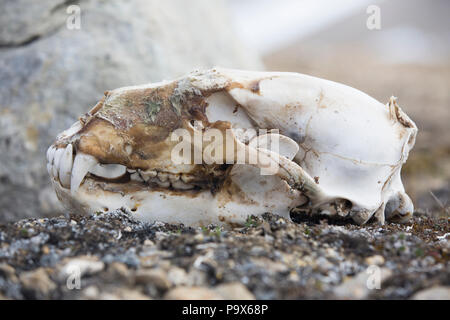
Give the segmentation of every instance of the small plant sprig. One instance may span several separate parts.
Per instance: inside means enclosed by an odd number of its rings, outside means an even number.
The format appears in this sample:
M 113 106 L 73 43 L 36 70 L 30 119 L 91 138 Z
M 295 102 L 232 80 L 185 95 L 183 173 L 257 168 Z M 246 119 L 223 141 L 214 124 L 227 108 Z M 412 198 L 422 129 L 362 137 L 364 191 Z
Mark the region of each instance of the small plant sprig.
M 259 224 L 257 218 L 254 216 L 248 216 L 246 220 L 245 225 L 246 228 L 257 227 Z
M 222 230 L 220 226 L 216 226 L 213 230 L 211 230 L 207 227 L 206 226 L 202 226 L 201 229 L 204 235 L 210 236 L 214 236 L 213 235 L 220 238 Z

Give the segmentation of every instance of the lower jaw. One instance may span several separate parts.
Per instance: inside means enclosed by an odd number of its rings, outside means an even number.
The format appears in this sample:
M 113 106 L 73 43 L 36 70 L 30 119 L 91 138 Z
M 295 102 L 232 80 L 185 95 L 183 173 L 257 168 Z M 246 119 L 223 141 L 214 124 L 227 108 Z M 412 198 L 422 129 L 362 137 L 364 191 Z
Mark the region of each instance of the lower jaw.
M 176 224 L 180 223 L 190 226 L 205 226 L 210 224 L 225 225 L 243 225 L 250 215 L 260 216 L 266 212 L 271 212 L 288 218 L 290 209 L 286 204 L 273 208 L 268 208 L 262 204 L 249 202 L 239 202 L 230 201 L 229 195 L 224 189 L 213 195 L 209 189 L 179 191 L 160 188 L 139 189 L 128 186 L 126 192 L 123 187 L 119 188 L 112 185 L 108 186 L 107 190 L 99 187 L 97 183 L 86 181 L 82 184 L 75 195 L 71 194 L 70 189 L 63 188 L 57 181 L 53 181 L 53 186 L 59 199 L 70 214 L 94 214 L 100 212 L 108 212 L 116 210 L 123 210 L 132 215 L 135 219 L 146 222 L 159 221 Z

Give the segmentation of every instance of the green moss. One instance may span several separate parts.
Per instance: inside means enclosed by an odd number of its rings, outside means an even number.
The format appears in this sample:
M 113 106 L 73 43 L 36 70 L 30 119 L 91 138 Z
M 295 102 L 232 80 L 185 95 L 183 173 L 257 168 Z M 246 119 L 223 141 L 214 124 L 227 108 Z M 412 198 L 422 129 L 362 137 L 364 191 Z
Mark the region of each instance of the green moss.
M 418 247 L 415 251 L 415 253 L 416 257 L 420 257 L 424 255 L 424 253 L 423 249 L 419 248 Z
M 24 237 L 28 237 L 28 230 L 26 228 L 22 228 L 20 231 L 21 236 Z
M 205 233 L 205 235 L 209 234 L 209 230 L 206 226 L 202 226 L 201 228 L 204 235 Z
M 143 103 L 145 103 L 147 113 L 151 121 L 154 122 L 156 118 L 156 115 L 160 112 L 162 104 L 162 103 L 158 101 L 147 100 Z
M 214 230 L 213 232 L 216 237 L 220 237 L 221 235 L 221 229 L 218 225 Z
M 256 217 L 252 216 L 248 216 L 246 221 L 245 223 L 245 227 L 249 228 L 252 227 L 256 227 L 258 226 L 258 222 Z

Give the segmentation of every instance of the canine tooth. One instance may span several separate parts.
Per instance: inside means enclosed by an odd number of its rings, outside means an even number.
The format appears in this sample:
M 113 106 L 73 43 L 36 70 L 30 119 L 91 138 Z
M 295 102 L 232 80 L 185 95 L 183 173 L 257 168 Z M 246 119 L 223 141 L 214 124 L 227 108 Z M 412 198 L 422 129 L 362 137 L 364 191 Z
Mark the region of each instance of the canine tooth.
M 47 163 L 47 170 L 49 175 L 52 176 L 52 165 L 49 163 Z
M 89 170 L 89 172 L 97 176 L 109 179 L 113 179 L 118 178 L 122 176 L 126 173 L 126 167 L 122 165 L 118 164 L 97 164 Z
M 194 188 L 194 185 L 190 185 L 185 183 L 180 180 L 173 182 L 172 185 L 173 188 L 183 190 L 188 190 Z
M 78 189 L 84 178 L 89 171 L 98 163 L 97 159 L 90 155 L 81 153 L 78 153 L 75 158 L 72 171 L 71 177 L 71 181 L 70 186 L 72 195 L 74 195 Z
M 60 159 L 62 155 L 63 154 L 65 149 L 61 148 L 60 148 L 56 150 L 54 160 L 54 165 L 57 171 L 59 171 L 60 161 Z M 57 177 L 57 176 L 58 175 L 54 176 Z
M 161 172 L 157 174 L 158 179 L 162 182 L 164 182 L 168 181 L 168 174 L 166 173 Z
M 63 153 L 60 159 L 59 177 L 62 187 L 63 185 L 66 189 L 70 186 L 70 182 L 71 174 L 73 163 L 73 148 L 72 144 L 68 144 Z

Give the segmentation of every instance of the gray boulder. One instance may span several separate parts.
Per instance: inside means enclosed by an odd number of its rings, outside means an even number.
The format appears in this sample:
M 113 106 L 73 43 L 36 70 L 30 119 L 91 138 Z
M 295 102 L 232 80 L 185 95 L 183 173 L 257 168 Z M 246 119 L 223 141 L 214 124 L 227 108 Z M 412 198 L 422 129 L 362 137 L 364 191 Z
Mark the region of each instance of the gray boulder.
M 260 60 L 240 44 L 232 32 L 224 3 L 217 1 L 173 1 L 119 0 L 115 1 L 3 0 L 0 15 L 0 221 L 17 220 L 25 217 L 54 215 L 61 212 L 47 175 L 45 153 L 57 134 L 68 127 L 82 114 L 86 112 L 102 97 L 105 90 L 127 85 L 139 84 L 173 78 L 197 68 L 206 68 L 216 65 L 234 68 L 263 69 Z M 73 22 L 73 11 L 67 11 L 68 6 L 76 4 L 81 9 L 80 29 L 69 28 Z

